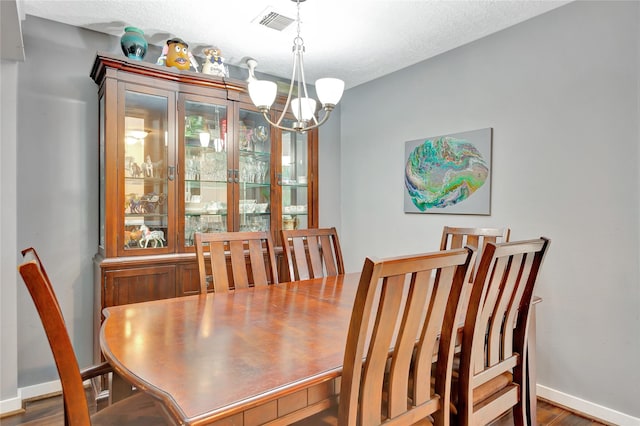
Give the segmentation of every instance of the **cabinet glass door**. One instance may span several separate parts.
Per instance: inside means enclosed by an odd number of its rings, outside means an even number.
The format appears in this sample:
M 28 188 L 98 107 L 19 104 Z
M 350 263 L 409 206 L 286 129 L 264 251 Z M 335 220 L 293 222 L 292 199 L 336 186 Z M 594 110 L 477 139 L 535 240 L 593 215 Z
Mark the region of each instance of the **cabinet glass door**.
M 240 108 L 238 128 L 238 176 L 239 194 L 238 198 L 239 231 L 266 231 L 270 229 L 270 206 L 271 198 L 270 175 L 271 153 L 271 137 L 270 126 L 261 113 Z
M 228 163 L 227 124 L 227 106 L 209 103 L 187 100 L 184 103 L 184 162 L 183 166 L 184 176 L 184 242 L 185 246 L 194 246 L 194 232 L 224 232 L 229 228 L 228 207 L 228 179 L 231 179 Z
M 282 142 L 281 150 L 282 158 L 282 168 L 281 172 L 282 180 L 282 229 L 308 229 L 309 200 L 308 193 L 308 147 L 308 133 L 302 133 L 287 131 L 282 131 Z M 283 120 L 284 126 L 292 126 L 292 120 Z
M 122 142 L 124 158 L 124 251 L 141 250 L 166 247 L 168 242 L 169 228 L 169 210 L 168 206 L 169 182 L 173 168 L 169 167 L 168 132 L 168 101 L 167 97 L 126 90 L 125 94 L 124 117 L 124 138 Z

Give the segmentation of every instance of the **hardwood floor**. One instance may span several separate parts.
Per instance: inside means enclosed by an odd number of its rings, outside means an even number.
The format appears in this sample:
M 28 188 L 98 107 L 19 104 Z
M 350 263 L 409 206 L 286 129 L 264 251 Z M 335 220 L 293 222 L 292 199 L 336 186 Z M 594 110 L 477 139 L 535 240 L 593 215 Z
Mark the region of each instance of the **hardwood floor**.
M 50 397 L 29 401 L 25 403 L 25 411 L 21 413 L 6 417 L 0 418 L 0 426 L 15 426 L 19 425 L 32 426 L 64 426 L 63 402 L 61 394 L 57 394 Z M 90 403 L 93 399 L 91 389 L 86 390 L 90 413 L 94 413 L 97 406 L 96 402 Z
M 605 423 L 591 419 L 558 406 L 554 405 L 547 401 L 538 399 L 537 404 L 537 425 L 570 426 L 589 426 L 608 425 Z M 513 425 L 513 418 L 511 412 L 508 413 L 492 423 L 490 426 L 502 426 Z
M 61 395 L 56 395 L 48 398 L 32 401 L 26 403 L 26 412 L 6 417 L 0 419 L 0 426 L 16 426 L 20 425 L 31 426 L 59 426 L 64 424 L 62 406 L 63 405 Z M 587 418 L 552 404 L 543 400 L 538 400 L 537 415 L 539 425 L 568 426 L 591 426 L 606 425 L 606 424 Z M 491 426 L 504 426 L 513 424 L 512 415 L 509 413 L 492 423 Z M 96 404 L 90 404 L 90 410 L 93 412 L 96 408 Z

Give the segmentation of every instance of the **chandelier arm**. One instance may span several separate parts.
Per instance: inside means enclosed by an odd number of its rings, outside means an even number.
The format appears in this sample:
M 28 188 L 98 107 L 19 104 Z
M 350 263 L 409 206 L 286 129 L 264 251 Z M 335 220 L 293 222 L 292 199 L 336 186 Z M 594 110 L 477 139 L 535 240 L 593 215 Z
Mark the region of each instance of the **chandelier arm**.
M 292 76 L 287 97 L 286 102 L 283 109 L 281 114 L 277 121 L 276 127 L 279 127 L 286 114 L 291 102 L 291 98 L 295 81 L 296 71 L 298 63 L 298 58 L 297 54 L 293 54 L 293 65 Z M 295 48 L 295 41 L 294 43 L 294 50 Z
M 315 129 L 323 124 L 328 120 L 333 108 L 325 108 L 325 113 L 322 119 L 314 124 L 313 125 L 298 129 L 290 127 L 283 126 L 278 122 L 272 122 L 268 115 L 268 111 L 262 111 L 264 117 L 267 122 L 271 125 L 282 130 L 293 132 L 303 133 L 309 130 Z
M 302 83 L 304 93 L 304 97 L 308 99 L 309 98 L 304 70 L 303 55 L 304 51 L 301 49 L 300 54 L 299 64 L 300 72 L 300 80 Z M 319 126 L 318 121 L 316 117 L 316 113 L 317 112 L 313 111 L 312 118 L 316 126 Z M 301 107 L 303 102 L 299 102 L 299 116 L 302 117 Z M 300 94 L 298 96 L 300 99 Z

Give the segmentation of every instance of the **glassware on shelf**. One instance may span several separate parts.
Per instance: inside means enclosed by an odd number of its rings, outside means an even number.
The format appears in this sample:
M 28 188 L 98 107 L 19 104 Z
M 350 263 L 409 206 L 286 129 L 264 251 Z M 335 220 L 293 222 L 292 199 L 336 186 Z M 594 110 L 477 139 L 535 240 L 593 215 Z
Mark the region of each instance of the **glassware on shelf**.
M 269 137 L 267 126 L 259 125 L 254 128 L 251 134 L 253 145 L 254 151 L 259 152 L 268 152 L 268 148 L 264 146 Z

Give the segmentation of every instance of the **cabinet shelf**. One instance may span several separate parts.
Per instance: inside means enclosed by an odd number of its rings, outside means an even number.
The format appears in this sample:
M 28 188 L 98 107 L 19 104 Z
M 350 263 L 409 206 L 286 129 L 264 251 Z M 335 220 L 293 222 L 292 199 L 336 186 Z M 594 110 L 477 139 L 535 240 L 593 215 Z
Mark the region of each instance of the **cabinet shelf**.
M 165 178 L 163 177 L 146 177 L 140 176 L 132 177 L 126 176 L 124 181 L 129 183 L 129 182 L 137 184 L 161 184 L 165 183 Z
M 224 212 L 219 212 L 195 211 L 185 211 L 185 216 L 202 216 L 206 215 L 210 216 L 214 215 L 223 216 L 227 216 L 228 213 L 226 211 Z
M 258 151 L 246 150 L 239 150 L 239 153 L 241 157 L 251 157 L 258 158 L 266 160 L 269 160 L 271 156 L 269 152 Z
M 198 179 L 185 179 L 186 184 L 187 183 L 193 183 L 197 184 L 200 183 L 204 183 L 218 185 L 224 186 L 228 185 L 226 180 L 218 180 Z
M 269 182 L 263 183 L 256 183 L 244 182 L 240 181 L 239 183 L 247 188 L 270 188 L 270 186 L 271 186 Z

